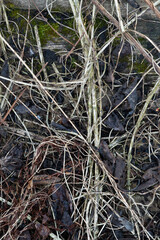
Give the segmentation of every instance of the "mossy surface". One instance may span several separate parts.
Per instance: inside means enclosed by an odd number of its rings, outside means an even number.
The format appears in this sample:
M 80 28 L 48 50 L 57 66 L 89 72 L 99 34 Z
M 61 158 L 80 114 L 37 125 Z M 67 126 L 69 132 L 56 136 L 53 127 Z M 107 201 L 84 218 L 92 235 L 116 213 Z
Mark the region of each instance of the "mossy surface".
M 134 68 L 137 73 L 144 73 L 149 65 L 149 64 L 145 59 L 144 61 L 140 61 L 142 62 L 138 61 L 134 62 Z
M 48 23 L 44 21 L 40 20 L 34 17 L 36 15 L 35 11 L 31 11 L 30 14 L 30 20 L 29 24 L 30 24 L 28 33 L 27 37 L 29 41 L 33 44 L 37 43 L 36 42 L 33 36 L 33 29 L 35 25 L 37 25 L 42 46 L 44 46 L 47 42 L 48 40 L 53 41 L 53 38 L 58 40 L 60 38 L 56 31 L 66 38 L 70 41 L 74 40 L 75 42 L 77 39 L 74 29 L 72 32 L 71 28 L 73 28 L 73 18 L 63 19 L 63 16 L 59 14 L 54 13 L 55 17 L 55 19 L 59 22 L 53 22 L 53 18 L 52 20 L 49 15 L 47 18 Z M 7 9 L 8 7 L 7 14 L 10 20 L 11 20 L 10 24 L 11 30 L 13 34 L 17 34 L 17 32 L 23 35 L 25 35 L 27 23 L 28 15 L 28 11 L 20 9 L 18 9 L 11 3 L 7 3 Z M 17 27 L 14 27 L 16 23 Z M 60 25 L 62 23 L 64 26 Z M 66 27 L 68 26 L 69 28 Z
M 34 37 L 34 33 L 33 29 L 35 25 L 37 25 L 41 42 L 42 48 L 49 41 L 56 42 L 60 41 L 60 38 L 56 31 L 66 38 L 74 44 L 79 39 L 74 30 L 72 32 L 71 28 L 74 29 L 74 19 L 71 14 L 67 19 L 64 14 L 54 13 L 53 14 L 55 18 L 58 22 L 54 22 L 47 14 L 48 22 L 43 21 L 35 18 L 35 11 L 30 11 L 30 24 L 28 33 L 27 38 L 32 44 L 36 44 L 36 41 Z M 14 4 L 7 2 L 8 11 L 7 9 L 9 18 L 17 24 L 18 28 L 18 32 L 23 35 L 25 35 L 26 27 L 27 26 L 28 12 L 27 10 L 17 9 Z M 98 35 L 106 29 L 108 29 L 107 18 L 102 18 L 101 16 L 97 15 L 95 22 L 95 28 Z M 140 73 L 145 71 L 149 64 L 145 61 L 136 60 L 138 61 L 134 61 L 133 67 L 136 72 Z M 127 62 L 129 66 L 131 62 L 130 56 L 124 56 L 119 59 L 120 63 L 124 63 Z M 113 49 L 118 45 L 119 45 L 121 41 L 121 37 L 116 37 L 112 44 Z M 15 24 L 11 22 L 10 25 L 13 34 L 17 34 L 17 28 L 15 28 Z M 90 17 L 83 16 L 87 25 L 89 26 L 91 22 Z M 143 37 L 138 37 L 139 42 L 143 45 L 145 45 L 146 41 Z M 101 37 L 102 43 L 107 40 L 108 36 L 105 34 Z M 72 59 L 72 67 L 76 61 L 76 60 Z M 65 27 L 58 23 L 59 22 L 66 26 Z M 78 46 L 80 48 L 80 42 Z M 32 31 L 31 29 L 32 26 Z
M 39 33 L 40 41 L 41 39 L 41 44 L 43 45 L 49 40 L 53 39 L 53 37 L 58 37 L 58 36 L 56 32 L 57 31 L 58 33 L 59 29 L 59 25 L 56 23 L 52 23 L 50 27 L 47 23 L 42 22 L 38 22 L 40 23 L 37 23 Z M 36 25 L 36 22 L 33 24 Z

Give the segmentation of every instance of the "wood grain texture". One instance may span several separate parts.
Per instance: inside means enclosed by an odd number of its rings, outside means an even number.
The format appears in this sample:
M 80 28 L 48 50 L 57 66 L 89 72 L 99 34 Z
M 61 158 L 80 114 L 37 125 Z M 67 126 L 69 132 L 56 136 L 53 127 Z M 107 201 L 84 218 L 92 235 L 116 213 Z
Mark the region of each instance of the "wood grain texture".
M 36 9 L 37 8 L 40 10 L 46 8 L 46 5 L 50 5 L 50 7 L 52 3 L 52 8 L 55 9 L 60 9 L 63 11 L 71 11 L 69 0 L 4 0 L 5 3 L 9 3 L 8 2 L 15 4 L 18 8 L 28 9 L 28 8 L 32 9 Z M 122 0 L 124 1 L 120 1 L 120 3 L 121 13 L 123 17 L 127 15 L 127 11 L 133 11 L 135 10 L 133 6 L 133 4 L 128 4 L 128 0 Z M 101 1 L 102 0 L 98 1 L 102 4 L 103 2 L 103 6 L 110 12 L 111 12 L 115 10 L 114 5 L 114 1 L 109 0 Z M 138 0 L 137 2 L 140 7 L 141 8 L 148 7 L 148 4 L 143 0 Z M 91 6 L 92 6 L 92 4 L 90 0 L 83 0 L 84 5 Z M 154 17 L 155 17 L 155 13 L 150 9 L 145 13 Z M 153 3 L 157 1 L 155 0 L 151 1 L 153 2 Z M 160 9 L 160 5 L 159 8 L 157 9 Z

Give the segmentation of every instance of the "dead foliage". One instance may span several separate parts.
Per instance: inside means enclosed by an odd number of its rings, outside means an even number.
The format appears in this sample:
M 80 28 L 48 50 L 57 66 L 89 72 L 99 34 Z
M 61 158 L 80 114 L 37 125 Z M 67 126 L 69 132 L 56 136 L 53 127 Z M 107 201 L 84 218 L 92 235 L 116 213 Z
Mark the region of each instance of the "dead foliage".
M 160 123 L 159 118 L 160 99 L 159 92 L 160 83 L 159 46 L 147 36 L 137 30 L 137 25 L 147 10 L 147 6 L 142 6 L 136 1 L 128 0 L 124 3 L 114 0 L 112 4 L 112 15 L 98 0 L 92 0 L 88 6 L 84 0 L 82 7 L 77 0 L 76 5 L 70 0 L 72 14 L 51 12 L 49 8 L 43 11 L 28 11 L 19 13 L 13 17 L 11 8 L 0 2 L 2 11 L 0 39 L 0 173 L 1 177 L 0 216 L 0 238 L 5 240 L 14 239 L 24 240 L 37 239 L 73 240 L 88 239 L 159 239 L 160 235 L 159 226 L 160 143 L 159 132 Z M 159 21 L 158 1 L 152 2 L 148 0 L 144 0 L 155 15 L 157 21 Z M 50 29 L 45 36 L 47 43 L 43 44 L 40 28 L 45 23 L 43 30 Z M 121 16 L 122 8 L 130 11 L 125 16 Z M 60 26 L 57 31 L 56 26 L 57 22 Z M 56 49 L 56 44 L 61 46 Z M 47 34 L 51 34 L 49 40 Z

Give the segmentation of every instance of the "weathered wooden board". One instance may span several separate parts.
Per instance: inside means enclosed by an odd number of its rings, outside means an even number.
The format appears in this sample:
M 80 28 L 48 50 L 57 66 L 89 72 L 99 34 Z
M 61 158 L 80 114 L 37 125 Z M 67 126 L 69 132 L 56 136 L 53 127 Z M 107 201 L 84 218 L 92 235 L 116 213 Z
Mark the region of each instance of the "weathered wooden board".
M 54 9 L 60 8 L 63 12 L 64 10 L 66 11 L 70 9 L 70 5 L 69 0 L 4 0 L 5 3 L 9 3 L 8 2 L 15 4 L 18 8 L 29 9 L 27 8 L 34 9 L 38 8 L 41 10 L 45 8 L 46 8 L 46 6 L 52 7 Z M 120 0 L 120 3 L 122 14 L 124 17 L 127 13 L 127 11 L 130 11 L 137 7 L 138 4 L 142 9 L 147 6 L 148 6 L 145 2 L 144 0 Z M 99 2 L 103 2 L 103 4 L 108 11 L 114 11 L 114 0 L 107 0 L 103 1 L 99 0 Z M 84 6 L 87 2 L 87 6 L 93 3 L 92 2 L 91 0 L 83 0 Z M 154 16 L 153 12 L 149 10 L 146 14 L 151 16 L 154 17 Z M 152 0 L 152 2 L 156 2 L 156 0 Z M 160 9 L 160 4 L 158 8 Z
M 121 13 L 124 20 L 124 22 L 126 22 L 136 16 L 142 12 L 148 7 L 148 10 L 144 11 L 146 12 L 141 15 L 141 17 L 138 17 L 138 21 L 130 26 L 129 28 L 140 32 L 141 33 L 146 34 L 152 40 L 156 42 L 156 44 L 159 44 L 160 40 L 160 20 L 156 15 L 149 7 L 145 2 L 145 0 L 119 0 L 120 4 Z M 10 3 L 8 2 L 15 4 L 16 7 L 26 9 L 30 8 L 31 9 L 46 9 L 46 5 L 47 6 L 51 9 L 64 12 L 71 11 L 69 0 L 4 0 L 4 3 Z M 99 0 L 99 2 L 103 2 L 104 7 L 112 14 L 116 17 L 116 13 L 115 2 L 114 0 L 104 0 L 106 1 Z M 88 8 L 92 6 L 92 1 L 90 0 L 83 0 L 83 5 L 88 7 L 86 8 Z M 160 3 L 158 6 L 157 4 L 157 8 L 160 12 Z M 153 3 L 157 2 L 157 0 L 152 0 Z M 138 3 L 139 8 L 136 8 L 136 7 Z
M 37 9 L 41 10 L 47 7 L 46 6 L 50 7 L 49 8 L 53 7 L 51 8 L 58 9 L 62 9 L 62 11 L 68 11 L 70 9 L 70 5 L 68 0 L 4 0 L 5 3 L 9 3 L 8 2 L 15 4 L 18 8 L 26 9 L 30 8 L 31 9 Z

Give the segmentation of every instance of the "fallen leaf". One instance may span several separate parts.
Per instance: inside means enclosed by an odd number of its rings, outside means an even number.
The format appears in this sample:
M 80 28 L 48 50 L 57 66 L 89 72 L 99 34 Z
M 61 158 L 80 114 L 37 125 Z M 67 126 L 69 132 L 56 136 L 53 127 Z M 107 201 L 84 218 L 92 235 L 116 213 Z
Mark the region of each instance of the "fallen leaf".
M 146 180 L 150 179 L 154 177 L 155 174 L 156 176 L 157 171 L 156 170 L 158 167 L 154 168 L 150 168 L 147 170 L 145 172 L 142 177 L 143 177 L 144 180 Z
M 110 150 L 107 143 L 103 140 L 100 143 L 99 147 L 99 151 L 101 158 L 102 158 L 106 168 L 112 175 L 113 173 L 113 168 L 116 161 L 116 159 L 113 154 Z
M 116 56 L 117 58 L 120 54 L 120 57 L 124 57 L 131 54 L 131 46 L 129 42 L 125 41 L 126 42 L 122 41 L 119 45 L 115 47 L 116 48 L 112 51 L 112 55 Z
M 125 173 L 125 170 L 126 164 L 124 159 L 118 156 L 117 158 L 116 156 L 116 160 L 114 173 L 114 177 L 118 179 L 119 182 L 124 174 L 125 175 L 124 171 Z
M 104 126 L 105 125 L 110 128 L 116 131 L 124 131 L 124 128 L 120 120 L 115 112 L 112 112 L 107 118 L 104 122 Z
M 38 222 L 36 222 L 35 225 L 35 227 L 39 234 L 42 238 L 43 240 L 47 239 L 48 236 L 50 232 L 50 229 L 46 226 Z
M 152 178 L 147 181 L 139 185 L 135 190 L 136 192 L 144 190 L 150 187 L 155 185 L 158 181 L 154 178 Z
M 132 111 L 129 112 L 129 116 L 130 115 L 134 112 L 136 105 L 138 101 L 138 96 L 136 88 L 130 95 L 130 93 L 135 87 L 137 83 L 138 78 L 136 77 L 133 81 L 127 88 L 126 86 L 126 90 L 124 92 L 125 96 L 128 96 L 127 100 L 129 105 L 129 109 Z
M 122 217 L 119 216 L 118 218 L 122 226 L 127 230 L 132 233 L 134 233 L 134 227 L 133 223 L 132 223 L 126 219 Z
M 68 194 L 66 187 L 61 184 L 55 184 L 54 189 L 54 191 L 52 195 L 52 206 L 54 213 L 56 221 L 58 221 L 58 227 L 66 228 L 67 230 L 72 231 L 72 228 L 73 222 L 71 218 L 71 210 L 72 202 L 70 197 L 69 196 L 69 192 Z
M 2 77 L 9 78 L 9 69 L 8 60 L 6 60 L 3 65 L 0 76 L 0 82 L 1 82 L 6 85 L 9 84 L 7 83 L 9 82 Z
M 115 107 L 122 102 L 125 97 L 127 97 L 127 103 L 123 108 L 128 111 L 130 110 L 131 111 L 127 114 L 130 115 L 134 112 L 136 105 L 138 101 L 138 96 L 137 89 L 135 89 L 130 95 L 130 93 L 135 87 L 137 83 L 138 79 L 138 77 L 133 78 L 135 79 L 131 78 L 128 85 L 126 82 L 118 89 L 118 90 L 114 95 L 113 99 L 112 100 L 113 106 Z
M 31 236 L 28 230 L 27 230 L 25 231 L 24 231 L 21 233 L 19 238 L 17 239 L 20 240 L 31 240 Z
M 141 6 L 134 0 L 127 0 L 128 3 L 134 8 L 139 8 Z

